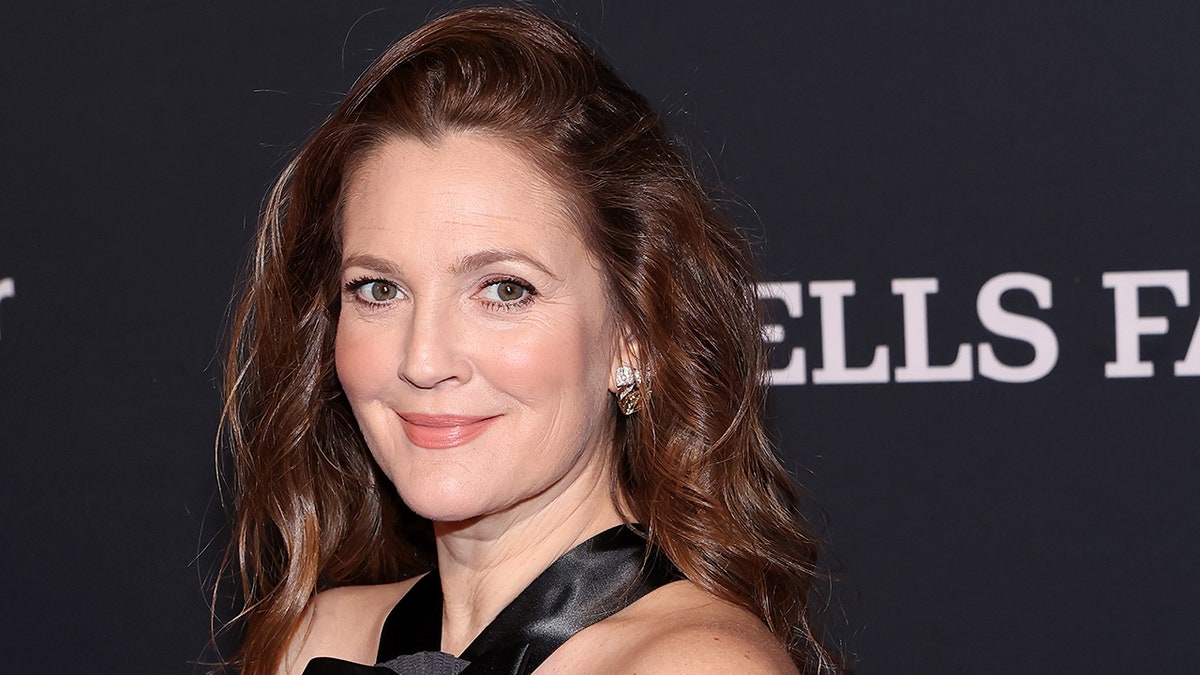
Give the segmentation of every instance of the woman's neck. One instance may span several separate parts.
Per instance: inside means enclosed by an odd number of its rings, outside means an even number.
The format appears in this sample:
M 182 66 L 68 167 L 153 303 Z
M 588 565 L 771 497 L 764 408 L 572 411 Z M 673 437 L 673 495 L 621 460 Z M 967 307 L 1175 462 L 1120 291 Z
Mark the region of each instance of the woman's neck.
M 612 501 L 607 471 L 586 471 L 557 490 L 553 490 L 501 512 L 462 523 L 435 523 L 439 571 L 443 592 L 442 650 L 455 655 L 460 654 L 494 617 L 534 579 L 560 556 L 592 536 L 623 521 Z

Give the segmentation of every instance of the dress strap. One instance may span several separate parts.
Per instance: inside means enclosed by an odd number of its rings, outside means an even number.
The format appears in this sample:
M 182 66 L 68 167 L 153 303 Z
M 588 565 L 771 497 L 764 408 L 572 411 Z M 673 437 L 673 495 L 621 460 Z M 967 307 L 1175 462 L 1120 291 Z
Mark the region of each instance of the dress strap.
M 664 584 L 683 578 L 677 569 L 656 550 L 649 550 L 645 538 L 630 527 L 621 525 L 597 534 L 557 559 L 496 616 L 458 658 L 442 654 L 435 672 L 468 675 L 524 675 L 533 671 L 575 633 L 608 617 Z M 418 581 L 392 609 L 382 627 L 376 667 L 366 666 L 326 657 L 312 658 L 303 675 L 377 675 L 412 672 L 417 662 L 425 664 L 440 648 L 443 593 L 436 570 Z
M 381 631 L 377 662 L 385 662 L 399 655 L 415 654 L 420 652 L 440 650 L 443 601 L 439 573 L 433 570 L 417 581 L 388 614 Z
M 683 577 L 657 550 L 648 552 L 646 540 L 636 531 L 624 525 L 606 530 L 575 547 L 554 562 L 501 611 L 459 657 L 471 663 L 461 675 L 516 674 L 532 672 L 575 633 L 619 611 L 656 588 Z M 382 629 L 378 662 L 384 663 L 402 656 L 440 649 L 442 605 L 440 582 L 435 571 L 418 581 L 390 612 Z

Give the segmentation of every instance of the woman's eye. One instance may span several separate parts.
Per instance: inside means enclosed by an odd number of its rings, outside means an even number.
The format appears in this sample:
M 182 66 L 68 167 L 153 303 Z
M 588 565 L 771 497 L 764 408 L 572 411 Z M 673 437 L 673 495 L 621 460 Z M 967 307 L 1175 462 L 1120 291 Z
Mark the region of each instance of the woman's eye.
M 518 301 L 525 297 L 530 293 L 530 289 L 522 284 L 512 280 L 500 280 L 488 284 L 484 289 L 484 294 L 488 299 L 504 303 L 510 303 Z
M 358 291 L 361 297 L 366 300 L 372 302 L 386 302 L 394 299 L 399 296 L 399 291 L 396 285 L 382 280 L 376 280 L 367 282 L 361 285 Z

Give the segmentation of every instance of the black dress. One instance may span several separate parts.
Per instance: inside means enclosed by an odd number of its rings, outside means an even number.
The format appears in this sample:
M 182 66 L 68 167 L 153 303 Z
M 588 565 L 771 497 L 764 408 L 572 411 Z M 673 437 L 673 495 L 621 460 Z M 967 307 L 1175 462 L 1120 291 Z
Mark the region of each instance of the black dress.
M 591 538 L 561 556 L 503 609 L 458 658 L 440 651 L 442 604 L 440 581 L 435 571 L 418 581 L 390 612 L 382 628 L 376 666 L 366 666 L 328 657 L 312 658 L 302 675 L 522 675 L 531 672 L 562 644 L 581 629 L 610 616 L 661 585 L 681 578 L 679 573 L 660 553 L 648 551 L 645 539 L 627 526 L 616 526 Z

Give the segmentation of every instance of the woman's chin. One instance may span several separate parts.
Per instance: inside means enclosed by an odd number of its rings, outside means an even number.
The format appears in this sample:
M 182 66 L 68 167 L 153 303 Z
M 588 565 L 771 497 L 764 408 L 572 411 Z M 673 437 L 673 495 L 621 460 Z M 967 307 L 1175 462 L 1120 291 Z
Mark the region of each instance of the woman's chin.
M 424 485 L 423 489 L 405 490 L 400 491 L 401 498 L 414 513 L 433 522 L 458 522 L 474 520 L 492 511 L 476 491 L 467 489 L 459 485 L 452 488 L 432 489 Z

